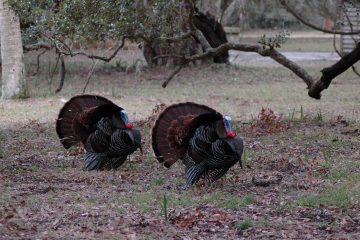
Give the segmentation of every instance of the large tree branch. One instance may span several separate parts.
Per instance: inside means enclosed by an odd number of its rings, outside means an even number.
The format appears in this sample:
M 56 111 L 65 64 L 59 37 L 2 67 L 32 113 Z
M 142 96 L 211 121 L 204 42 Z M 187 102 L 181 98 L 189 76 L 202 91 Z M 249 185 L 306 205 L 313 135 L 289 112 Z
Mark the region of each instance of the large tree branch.
M 356 46 L 356 48 L 348 54 L 342 57 L 338 62 L 331 66 L 323 69 L 322 71 L 321 69 L 322 75 L 322 77 L 317 82 L 312 85 L 308 93 L 309 95 L 310 96 L 314 98 L 319 99 L 321 98 L 321 93 L 323 90 L 328 88 L 331 83 L 332 80 L 339 75 L 345 71 L 349 68 L 353 66 L 356 62 L 360 60 L 360 41 Z
M 200 54 L 193 55 L 189 57 L 184 56 L 184 65 L 192 61 L 198 60 L 211 57 L 215 57 L 220 55 L 229 50 L 235 50 L 247 52 L 253 52 L 257 53 L 262 56 L 271 58 L 277 62 L 284 66 L 293 72 L 302 79 L 306 83 L 309 89 L 313 85 L 314 81 L 312 77 L 308 74 L 306 70 L 294 62 L 287 58 L 282 54 L 273 48 L 266 48 L 260 45 L 239 44 L 229 43 L 225 43 L 216 48 L 208 48 L 204 53 Z M 178 72 L 182 69 L 175 69 L 175 75 L 173 72 L 168 79 L 164 82 L 163 87 L 166 87 L 168 82 L 174 77 L 177 72 Z
M 184 64 L 177 68 L 165 81 L 162 86 L 166 87 L 173 77 L 187 64 L 192 61 L 217 56 L 228 50 L 235 50 L 247 52 L 255 52 L 262 56 L 271 58 L 293 72 L 305 82 L 309 90 L 308 93 L 310 97 L 317 99 L 321 99 L 321 92 L 329 87 L 330 84 L 333 79 L 351 67 L 358 61 L 360 60 L 360 41 L 354 50 L 341 58 L 338 62 L 331 66 L 321 70 L 322 76 L 316 83 L 312 76 L 310 76 L 306 70 L 273 48 L 269 48 L 259 45 L 240 44 L 228 43 L 223 44 L 216 48 L 208 48 L 204 53 L 193 55 L 189 57 L 183 56 Z
M 327 30 L 317 26 L 307 21 L 303 18 L 294 10 L 289 6 L 287 0 L 279 0 L 279 1 L 285 8 L 288 12 L 289 12 L 297 19 L 302 23 L 307 26 L 316 30 L 321 31 L 325 33 L 336 34 L 347 35 L 351 35 L 360 34 L 360 30 L 358 31 L 353 31 L 347 32 L 331 30 Z
M 344 8 L 340 8 L 342 9 L 345 16 L 350 27 L 350 29 L 353 33 L 353 25 L 347 12 Z M 343 56 L 336 46 L 336 34 L 334 34 L 333 41 L 333 47 L 335 51 L 338 55 L 339 57 L 343 57 Z M 352 69 L 355 74 L 360 77 L 360 74 L 356 67 L 353 65 L 352 64 Z M 356 45 L 357 41 L 354 37 L 353 35 L 350 36 Z

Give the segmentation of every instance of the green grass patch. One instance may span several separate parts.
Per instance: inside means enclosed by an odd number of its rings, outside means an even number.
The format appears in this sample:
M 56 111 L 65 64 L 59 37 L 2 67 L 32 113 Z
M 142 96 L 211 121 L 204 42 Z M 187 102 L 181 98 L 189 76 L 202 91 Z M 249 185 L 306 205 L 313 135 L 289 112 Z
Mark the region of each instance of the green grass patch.
M 342 208 L 347 208 L 355 204 L 359 205 L 358 199 L 360 196 L 360 190 L 357 188 L 351 188 L 344 184 L 343 186 L 334 188 L 330 188 L 326 189 L 322 192 L 317 194 L 310 194 L 304 195 L 299 198 L 295 200 L 295 204 L 300 206 L 317 207 L 321 205 L 330 206 L 334 206 Z
M 253 224 L 252 220 L 248 219 L 243 219 L 245 220 L 240 221 L 236 224 L 236 228 L 240 230 L 245 230 L 249 228 L 253 227 L 254 224 Z
M 160 186 L 164 184 L 165 183 L 165 179 L 162 177 L 161 177 L 154 179 L 152 182 L 152 186 Z
M 201 201 L 200 199 L 199 204 L 213 204 L 220 207 L 230 209 L 235 209 L 244 207 L 255 202 L 255 197 L 252 195 L 245 195 L 241 197 L 219 192 L 218 192 L 205 196 Z

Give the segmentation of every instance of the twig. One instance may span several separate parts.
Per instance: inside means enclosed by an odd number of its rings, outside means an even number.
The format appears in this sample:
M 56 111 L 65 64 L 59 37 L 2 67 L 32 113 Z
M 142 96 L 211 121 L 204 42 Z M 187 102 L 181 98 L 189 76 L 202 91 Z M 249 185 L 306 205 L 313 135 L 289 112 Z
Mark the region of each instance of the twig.
M 184 59 L 184 56 L 182 55 L 165 54 L 161 55 L 158 55 L 153 58 L 153 60 L 156 60 L 160 58 L 175 58 Z
M 87 76 L 87 79 L 84 87 L 82 93 L 84 94 L 88 85 L 90 81 L 90 79 L 94 71 L 95 67 L 99 61 L 99 60 L 95 61 L 94 60 L 92 67 Z
M 84 94 L 88 85 L 90 81 L 90 79 L 94 71 L 96 65 L 99 63 L 100 59 L 98 59 L 94 62 L 93 63 L 92 67 L 88 74 L 86 82 L 82 92 Z M 108 48 L 104 53 L 104 55 L 108 52 L 111 48 Z M 124 36 L 123 38 L 123 44 L 124 42 Z M 115 57 L 116 53 L 115 52 L 115 55 L 113 54 Z M 117 49 L 119 49 L 118 47 Z
M 174 78 L 175 75 L 181 71 L 181 69 L 189 62 L 185 62 L 187 63 L 177 66 L 177 67 L 167 79 L 163 82 L 162 87 L 165 88 L 166 88 L 166 87 L 170 81 Z
M 226 0 L 222 1 L 225 2 L 222 4 L 224 4 L 220 17 L 218 21 L 220 25 L 222 22 L 222 20 L 225 12 L 229 6 L 228 1 Z
M 180 42 L 194 36 L 195 35 L 195 31 L 189 31 L 185 33 L 180 35 L 180 36 L 169 38 L 171 37 L 159 37 L 154 39 L 153 42 L 155 43 L 157 42 L 172 43 Z
M 65 63 L 64 56 L 61 56 L 60 58 L 61 62 L 60 69 L 60 82 L 59 86 L 55 91 L 55 93 L 59 93 L 62 90 L 64 83 L 66 72 Z
M 307 26 L 319 31 L 326 33 L 334 34 L 349 35 L 353 35 L 358 34 L 360 33 L 360 29 L 359 31 L 351 32 L 347 32 L 331 30 L 327 30 L 319 27 L 305 20 L 290 7 L 289 6 L 286 0 L 279 0 L 280 3 L 284 6 L 286 10 L 290 13 L 297 19 L 302 23 Z
M 50 79 L 50 83 L 52 83 L 53 77 L 57 68 L 61 55 L 59 53 L 58 55 L 55 66 L 52 72 L 51 71 Z
M 40 64 L 40 58 L 44 53 L 48 51 L 48 49 L 44 49 L 44 51 L 39 54 L 38 53 L 37 60 L 37 67 L 36 74 L 40 73 L 39 72 Z
M 130 38 L 130 36 L 123 36 L 121 42 L 121 43 L 112 54 L 108 57 L 100 56 L 92 54 L 89 54 L 85 52 L 79 51 L 81 52 L 74 52 L 63 42 L 61 40 L 57 39 L 62 45 L 60 46 L 56 44 L 55 45 L 57 52 L 58 52 L 64 55 L 70 56 L 74 56 L 79 55 L 87 57 L 91 59 L 95 59 L 105 61 L 103 62 L 108 62 L 112 60 L 123 47 L 125 43 L 125 39 Z M 61 49 L 61 46 L 65 47 L 67 50 L 65 51 Z

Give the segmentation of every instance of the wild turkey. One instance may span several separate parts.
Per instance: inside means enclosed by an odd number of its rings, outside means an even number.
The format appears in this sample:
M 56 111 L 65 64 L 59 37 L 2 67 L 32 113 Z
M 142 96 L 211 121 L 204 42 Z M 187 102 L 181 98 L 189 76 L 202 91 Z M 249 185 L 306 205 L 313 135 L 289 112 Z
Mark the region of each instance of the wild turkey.
M 169 106 L 158 117 L 152 130 L 152 146 L 158 161 L 168 168 L 172 165 L 180 158 L 186 167 L 186 187 L 190 187 L 202 177 L 206 177 L 212 182 L 220 178 L 227 173 L 230 167 L 238 162 L 242 168 L 241 157 L 243 150 L 243 141 L 232 129 L 231 117 L 224 116 L 209 107 L 189 102 Z
M 61 109 L 56 124 L 56 131 L 63 146 L 67 149 L 79 142 L 83 144 L 86 151 L 85 156 L 85 166 L 86 170 L 116 169 L 122 165 L 129 155 L 133 153 L 137 148 L 141 148 L 141 135 L 139 129 L 134 129 L 128 118 L 126 111 L 106 98 L 94 95 L 79 95 L 70 99 Z

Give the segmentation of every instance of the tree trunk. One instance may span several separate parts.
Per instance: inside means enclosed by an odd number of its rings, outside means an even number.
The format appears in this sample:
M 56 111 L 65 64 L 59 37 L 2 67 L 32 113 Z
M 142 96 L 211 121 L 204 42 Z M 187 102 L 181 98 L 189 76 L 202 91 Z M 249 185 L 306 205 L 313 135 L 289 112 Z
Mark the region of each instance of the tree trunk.
M 6 5 L 6 0 L 0 0 L 0 25 L 1 47 L 2 69 L 2 92 L 1 99 L 20 98 L 27 97 L 27 89 L 25 75 L 25 66 L 23 60 L 23 49 L 21 37 L 19 18 L 15 15 L 13 11 L 9 9 Z
M 201 52 L 201 47 L 205 49 L 198 40 L 199 39 L 190 38 L 188 39 L 171 43 L 158 42 L 150 43 L 143 43 L 142 46 L 143 54 L 148 65 L 151 66 L 166 66 L 181 65 L 184 63 L 184 59 L 178 57 L 181 56 L 191 56 Z M 222 24 L 216 21 L 214 16 L 197 11 L 193 18 L 193 22 L 196 28 L 201 31 L 211 47 L 216 48 L 222 44 L 227 42 L 226 34 L 222 25 Z M 213 58 L 215 63 L 228 63 L 229 59 L 229 54 L 227 50 L 225 52 Z M 165 55 L 169 57 L 155 58 L 158 56 L 163 56 Z M 184 27 L 184 32 L 187 32 L 187 27 Z
M 223 27 L 222 24 L 216 21 L 215 17 L 209 14 L 203 14 L 203 13 L 199 11 L 194 15 L 193 20 L 195 27 L 200 30 L 212 48 L 215 48 L 219 46 L 224 43 L 227 43 L 228 41 Z M 229 59 L 229 55 L 228 51 L 225 51 L 225 52 L 218 56 L 214 56 L 214 62 L 217 63 L 228 63 Z

